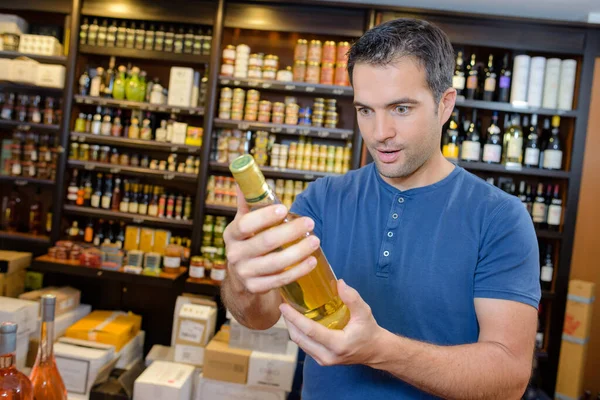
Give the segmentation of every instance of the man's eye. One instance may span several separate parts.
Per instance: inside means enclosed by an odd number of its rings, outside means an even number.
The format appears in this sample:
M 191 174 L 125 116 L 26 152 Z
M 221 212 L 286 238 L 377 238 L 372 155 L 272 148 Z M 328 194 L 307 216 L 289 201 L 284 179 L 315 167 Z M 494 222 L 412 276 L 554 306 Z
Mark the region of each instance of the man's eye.
M 364 108 L 359 109 L 358 111 L 362 116 L 366 116 L 370 115 L 371 111 L 371 110 Z
M 405 106 L 396 106 L 395 109 L 396 112 L 400 114 L 405 114 L 409 111 L 409 107 Z

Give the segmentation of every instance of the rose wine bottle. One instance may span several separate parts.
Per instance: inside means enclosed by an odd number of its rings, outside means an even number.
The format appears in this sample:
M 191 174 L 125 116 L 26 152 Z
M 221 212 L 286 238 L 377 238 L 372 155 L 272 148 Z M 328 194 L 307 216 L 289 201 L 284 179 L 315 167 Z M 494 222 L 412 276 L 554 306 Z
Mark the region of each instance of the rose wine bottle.
M 0 399 L 15 400 L 32 400 L 33 396 L 32 385 L 28 377 L 16 369 L 17 326 L 17 324 L 10 322 L 5 322 L 0 325 Z
M 36 360 L 30 376 L 33 385 L 34 397 L 35 400 L 67 400 L 67 392 L 63 381 L 58 370 L 53 353 L 55 311 L 56 299 L 55 295 L 44 295 L 41 299 L 41 333 L 39 346 Z

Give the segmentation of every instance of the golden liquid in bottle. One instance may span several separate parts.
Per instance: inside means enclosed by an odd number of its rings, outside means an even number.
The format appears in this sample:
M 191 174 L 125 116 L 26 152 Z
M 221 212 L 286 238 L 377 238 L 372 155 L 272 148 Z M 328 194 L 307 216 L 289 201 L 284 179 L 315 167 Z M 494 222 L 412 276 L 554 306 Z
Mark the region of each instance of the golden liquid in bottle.
M 280 292 L 284 300 L 298 311 L 307 317 L 331 329 L 343 329 L 350 319 L 350 314 L 347 308 L 340 298 L 337 291 L 337 279 L 321 248 L 319 248 L 312 254 L 317 260 L 317 266 L 308 274 L 294 282 L 280 288 Z M 273 204 L 280 203 L 273 191 L 266 183 L 264 176 L 250 155 L 244 155 L 231 162 L 230 169 L 244 195 L 248 204 L 252 208 L 258 208 Z M 300 217 L 291 213 L 284 219 L 283 224 Z M 300 241 L 298 240 L 283 246 L 286 248 Z M 311 232 L 307 232 L 306 236 L 311 235 Z

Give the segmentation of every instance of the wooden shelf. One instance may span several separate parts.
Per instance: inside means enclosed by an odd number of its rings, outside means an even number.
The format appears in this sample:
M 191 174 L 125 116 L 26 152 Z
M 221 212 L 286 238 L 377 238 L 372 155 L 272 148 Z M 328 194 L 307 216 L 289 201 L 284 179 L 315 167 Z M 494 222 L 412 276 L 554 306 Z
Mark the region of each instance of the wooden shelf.
M 181 266 L 176 273 L 161 272 L 159 276 L 141 275 L 123 272 L 122 269 L 118 270 L 112 270 L 82 266 L 78 261 L 62 260 L 57 260 L 46 255 L 34 259 L 29 269 L 38 272 L 57 273 L 119 282 L 126 283 L 165 287 L 173 287 L 184 280 L 187 275 L 187 268 Z
M 27 233 L 15 232 L 4 231 L 0 231 L 0 239 L 5 239 L 19 241 L 29 242 L 42 245 L 50 245 L 50 237 L 43 235 L 35 235 Z
M 194 294 L 200 294 L 212 296 L 220 296 L 220 282 L 216 281 L 206 278 L 201 279 L 188 277 L 187 281 L 185 282 L 184 291 Z
M 139 224 L 181 229 L 187 229 L 191 230 L 193 226 L 193 220 L 181 220 L 162 218 L 145 215 L 134 214 L 108 210 L 100 208 L 86 207 L 81 206 L 65 205 L 64 207 L 64 211 L 69 214 L 116 220 Z
M 17 121 L 11 120 L 0 120 L 0 129 L 17 129 L 23 131 L 44 132 L 50 132 L 54 133 L 59 131 L 60 127 L 57 125 L 49 125 L 33 123 L 25 123 Z
M 220 85 L 252 89 L 279 91 L 291 93 L 303 93 L 324 95 L 331 96 L 353 97 L 353 88 L 349 86 L 326 85 L 320 84 L 312 84 L 304 82 L 286 82 L 274 80 L 243 78 L 237 78 L 224 76 L 220 76 L 219 81 Z
M 558 170 L 551 170 L 538 168 L 522 167 L 519 168 L 507 167 L 501 164 L 492 164 L 481 162 L 458 161 L 449 159 L 452 162 L 470 171 L 480 171 L 515 175 L 530 176 L 561 179 L 569 179 L 570 175 L 568 171 Z
M 192 174 L 164 171 L 155 170 L 139 167 L 114 165 L 109 163 L 93 162 L 89 161 L 69 160 L 68 165 L 73 168 L 107 173 L 128 175 L 146 177 L 168 181 L 196 182 L 199 176 Z
M 100 55 L 109 57 L 112 56 L 123 58 L 127 58 L 145 60 L 156 62 L 167 63 L 174 64 L 174 63 L 197 64 L 206 64 L 210 63 L 210 56 L 187 54 L 148 50 L 141 50 L 117 47 L 102 47 L 86 45 L 81 45 L 79 48 L 79 53 L 81 54 Z
M 234 217 L 237 211 L 236 207 L 218 205 L 206 204 L 205 207 L 205 214 L 212 214 L 226 216 Z
M 119 146 L 147 150 L 160 151 L 172 153 L 181 153 L 193 155 L 199 155 L 202 147 L 160 142 L 150 140 L 132 139 L 121 137 L 97 135 L 88 133 L 75 132 L 71 132 L 71 139 L 76 140 L 81 143 L 86 143 L 102 144 L 112 146 Z
M 19 57 L 26 57 L 32 59 L 41 63 L 54 64 L 66 65 L 66 60 L 67 60 L 65 56 L 51 56 L 43 55 L 29 54 L 13 51 L 0 51 L 0 58 L 4 58 L 13 59 Z
M 140 102 L 125 100 L 119 100 L 115 99 L 90 96 L 75 95 L 74 97 L 75 103 L 96 106 L 146 111 L 150 112 L 183 115 L 204 115 L 204 108 L 200 107 L 181 107 L 166 105 L 160 105 L 144 102 Z
M 309 171 L 300 170 L 265 166 L 261 166 L 260 168 L 265 177 L 272 178 L 303 180 L 309 180 L 311 181 L 321 177 L 332 176 L 341 176 L 340 174 L 323 172 Z M 210 167 L 213 172 L 224 172 L 230 174 L 229 166 L 226 164 L 215 162 L 210 162 Z
M 24 186 L 28 184 L 49 185 L 53 185 L 56 183 L 52 180 L 24 177 L 20 176 L 0 175 L 0 181 L 14 182 L 18 186 Z
M 56 97 L 62 97 L 63 88 L 56 88 L 40 86 L 32 85 L 28 84 L 5 81 L 0 81 L 0 89 L 6 91 L 12 91 L 21 93 L 42 94 L 52 95 Z
M 308 126 L 292 125 L 243 121 L 228 120 L 215 118 L 214 121 L 214 126 L 218 128 L 248 130 L 260 130 L 267 131 L 271 133 L 296 136 L 302 136 L 333 139 L 350 139 L 354 134 L 353 130 L 336 128 L 332 129 Z
M 536 114 L 544 116 L 549 116 L 558 115 L 562 117 L 576 118 L 579 114 L 577 110 L 570 110 L 568 111 L 564 110 L 528 107 L 516 107 L 509 103 L 478 100 L 468 100 L 456 99 L 456 107 L 466 108 L 488 110 L 511 113 L 528 114 Z

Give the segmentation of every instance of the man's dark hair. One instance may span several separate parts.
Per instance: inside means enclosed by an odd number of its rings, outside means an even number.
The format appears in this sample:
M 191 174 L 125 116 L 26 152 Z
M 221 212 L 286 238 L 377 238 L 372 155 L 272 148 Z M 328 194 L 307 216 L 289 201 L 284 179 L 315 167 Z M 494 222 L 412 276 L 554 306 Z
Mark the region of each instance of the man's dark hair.
M 435 25 L 423 20 L 411 19 L 396 19 L 372 28 L 354 43 L 348 54 L 348 71 L 351 84 L 354 66 L 358 63 L 364 63 L 379 66 L 386 66 L 403 57 L 414 57 L 425 69 L 427 82 L 436 102 L 439 102 L 444 91 L 452 86 L 452 80 L 454 68 L 454 51 L 449 39 L 445 33 Z

